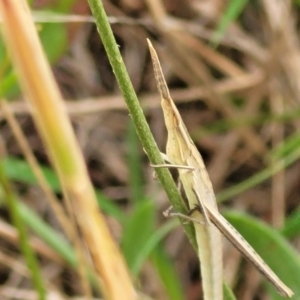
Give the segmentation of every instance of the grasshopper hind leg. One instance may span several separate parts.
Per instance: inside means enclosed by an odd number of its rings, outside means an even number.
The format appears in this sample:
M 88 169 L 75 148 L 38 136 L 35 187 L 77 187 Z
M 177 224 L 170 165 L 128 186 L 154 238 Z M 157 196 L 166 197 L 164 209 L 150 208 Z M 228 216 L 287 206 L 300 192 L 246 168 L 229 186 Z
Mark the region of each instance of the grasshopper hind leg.
M 163 215 L 167 218 L 176 217 L 181 218 L 187 221 L 187 223 L 190 222 L 197 223 L 203 225 L 207 222 L 202 221 L 192 217 L 191 215 L 196 211 L 199 211 L 200 209 L 198 205 L 187 213 L 189 214 L 187 215 L 177 212 L 173 212 L 173 206 L 171 206 L 166 210 L 163 213 Z

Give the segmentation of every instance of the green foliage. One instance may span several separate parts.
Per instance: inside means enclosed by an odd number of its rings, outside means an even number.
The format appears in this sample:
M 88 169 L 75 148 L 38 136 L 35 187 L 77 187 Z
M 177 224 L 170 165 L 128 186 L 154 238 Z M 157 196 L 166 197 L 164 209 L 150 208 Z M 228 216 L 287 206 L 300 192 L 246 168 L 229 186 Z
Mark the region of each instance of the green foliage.
M 155 266 L 167 293 L 170 299 L 181 299 L 174 297 L 180 288 L 180 283 L 172 264 L 166 262 L 162 265 L 158 264 L 163 261 L 155 251 L 161 248 L 161 242 L 166 235 L 179 224 L 177 220 L 171 220 L 159 228 L 155 228 L 155 208 L 153 202 L 142 197 L 133 202 L 132 210 L 128 216 L 123 212 L 109 199 L 103 195 L 100 191 L 96 191 L 100 206 L 106 213 L 117 218 L 124 226 L 124 230 L 122 240 L 122 245 L 123 251 L 133 275 L 137 276 L 146 260 L 155 255 Z M 33 211 L 21 202 L 19 200 L 17 203 L 22 218 L 28 226 L 71 265 L 76 267 L 77 261 L 74 251 L 67 241 L 56 232 Z M 33 185 L 37 183 L 35 176 L 27 162 L 17 158 L 9 157 L 4 160 L 4 168 L 11 180 Z M 54 192 L 61 193 L 60 185 L 57 176 L 49 167 L 41 166 L 44 175 Z M 132 189 L 138 186 L 136 182 L 132 182 Z M 129 138 L 128 142 L 133 143 L 134 139 Z M 139 172 L 139 170 L 129 169 L 133 172 Z M 171 278 L 165 274 L 173 274 Z M 133 175 L 132 178 L 138 178 Z M 159 253 L 163 252 L 161 249 Z
M 179 222 L 174 219 L 168 220 L 161 226 L 157 227 L 155 220 L 156 213 L 154 203 L 151 199 L 146 199 L 143 187 L 142 171 L 140 162 L 141 150 L 134 127 L 130 124 L 127 137 L 128 153 L 128 165 L 130 177 L 131 211 L 127 214 L 99 191 L 96 191 L 99 204 L 105 213 L 115 217 L 124 227 L 122 239 L 122 250 L 134 277 L 138 276 L 146 260 L 150 259 L 165 289 L 168 299 L 177 300 L 184 299 L 182 287 L 172 262 L 163 249 L 162 240 Z M 270 266 L 296 294 L 295 299 L 300 297 L 300 263 L 296 254 L 278 232 L 255 219 L 243 214 L 227 212 L 226 217 L 251 244 Z M 275 161 L 274 165 L 269 167 L 245 181 L 219 194 L 219 199 L 223 201 L 248 189 L 271 177 L 276 171 L 289 165 L 299 158 L 299 135 L 295 134 L 287 140 L 279 147 L 271 153 L 270 158 Z M 74 251 L 68 242 L 31 210 L 21 202 L 17 201 L 18 208 L 22 219 L 60 255 L 71 265 L 75 267 L 77 263 Z M 47 56 L 51 63 L 55 63 L 66 50 L 68 45 L 67 33 L 65 24 L 49 23 L 37 24 L 42 43 Z M 9 64 L 3 44 L 0 39 L 0 96 L 13 97 L 17 95 L 19 91 L 14 72 Z M 22 182 L 31 185 L 37 184 L 36 179 L 28 163 L 20 159 L 9 157 L 4 162 L 4 168 L 11 180 Z M 218 43 L 231 22 L 237 18 L 248 0 L 235 0 L 229 2 L 227 9 L 221 19 L 213 39 L 213 43 Z M 235 122 L 221 121 L 217 130 L 227 130 L 249 124 L 260 124 L 266 121 L 282 121 L 293 118 L 298 117 L 300 111 L 296 110 L 283 116 L 277 117 L 262 115 L 248 120 L 244 118 Z M 287 220 L 286 224 L 281 233 L 287 237 L 294 237 L 300 234 L 300 207 Z M 42 166 L 43 172 L 54 192 L 61 193 L 60 185 L 57 177 L 50 168 Z M 52 8 L 57 13 L 68 13 L 75 0 L 59 1 L 56 7 Z M 235 299 L 230 289 L 224 286 L 224 300 L 231 300 Z M 282 299 L 272 287 L 268 287 L 273 299 Z M 126 84 L 123 92 L 126 97 L 130 96 L 131 91 Z M 140 119 L 135 115 L 136 108 L 131 111 L 133 118 Z M 119 64 L 117 57 L 112 56 Z M 276 168 L 276 160 L 280 167 Z M 297 5 L 300 1 L 295 1 Z
M 278 159 L 274 160 L 270 166 L 255 174 L 249 178 L 231 187 L 224 190 L 217 194 L 217 198 L 219 203 L 224 201 L 241 193 L 259 184 L 268 179 L 279 171 L 289 166 L 297 160 L 299 159 L 300 155 L 300 149 L 298 145 L 292 140 L 287 143 L 283 143 L 283 147 L 281 150 L 276 151 L 274 157 Z M 286 155 L 284 157 L 280 157 L 280 159 L 276 157 L 277 153 L 283 153 L 283 148 Z
M 32 210 L 20 201 L 17 201 L 19 212 L 25 223 L 45 241 L 50 246 L 62 256 L 70 265 L 75 266 L 77 260 L 74 252 L 72 248 L 66 240 L 60 234 L 56 232 Z M 27 162 L 21 159 L 9 157 L 3 160 L 4 171 L 5 171 L 9 179 L 15 181 L 33 185 L 37 184 L 37 181 L 31 168 Z M 99 204 L 106 213 L 116 217 L 121 221 L 124 215 L 115 204 L 98 191 L 96 191 L 97 197 Z M 56 174 L 48 167 L 44 166 L 41 166 L 42 171 L 48 183 L 53 191 L 57 193 L 61 192 L 59 181 Z
M 154 229 L 155 213 L 155 207 L 151 201 L 141 201 L 140 204 L 135 205 L 125 225 L 122 239 L 121 244 L 122 249 L 128 265 L 131 270 L 136 263 L 136 258 L 140 251 L 149 238 Z M 140 270 L 136 270 L 136 272 Z
M 249 0 L 230 0 L 225 12 L 224 13 L 212 38 L 212 44 L 217 45 L 221 39 L 229 25 L 229 24 L 237 18 L 243 10 L 243 9 L 246 5 L 248 1 Z
M 294 153 L 296 153 L 299 151 L 300 145 L 300 134 L 297 132 L 288 137 L 287 139 L 283 140 L 281 144 L 279 145 L 274 149 L 270 152 L 270 159 L 274 160 L 285 159 Z
M 52 8 L 57 12 L 63 13 L 67 13 L 71 11 L 71 9 L 74 5 L 76 2 L 76 0 L 66 0 L 62 1 L 57 1 L 52 4 Z
M 155 219 L 156 211 L 152 200 L 144 200 L 139 203 L 134 205 L 134 208 L 127 220 L 125 224 L 121 245 L 123 253 L 133 276 L 138 276 L 145 261 L 150 257 L 163 286 L 164 287 L 169 299 L 178 300 L 183 299 L 181 285 L 173 265 L 169 257 L 165 253 L 161 245 L 161 242 L 166 235 L 178 225 L 178 220 L 172 220 L 168 221 L 163 225 L 158 228 L 155 227 Z
M 39 32 L 39 36 L 43 46 L 46 55 L 50 63 L 53 64 L 58 61 L 62 54 L 67 50 L 68 44 L 67 29 L 65 24 L 46 22 L 44 23 L 36 23 Z M 19 86 L 15 75 L 13 70 L 8 62 L 8 58 L 6 54 L 6 50 L 4 45 L 2 39 L 0 39 L 0 96 L 7 98 L 13 98 L 17 96 L 20 92 Z M 65 4 L 58 5 L 55 9 L 55 13 L 62 13 L 68 10 L 75 1 L 73 0 L 66 1 L 60 1 Z M 47 14 L 45 13 L 45 19 L 47 19 Z M 46 9 L 48 8 L 45 8 L 44 12 L 47 12 Z
M 29 164 L 24 160 L 12 157 L 7 157 L 3 162 L 5 170 L 11 180 L 17 181 L 33 185 L 38 183 L 34 174 Z M 117 218 L 121 222 L 124 215 L 116 205 L 102 193 L 98 190 L 96 190 L 97 199 L 100 206 L 106 213 Z M 61 192 L 61 189 L 57 175 L 48 167 L 44 166 L 40 166 L 45 177 L 48 183 L 54 192 L 59 193 Z
M 223 294 L 224 300 L 236 300 L 236 299 L 231 289 L 225 284 L 223 286 Z
M 65 24 L 53 23 L 42 23 L 38 25 L 39 27 L 39 36 L 43 46 L 43 48 L 47 56 L 49 63 L 53 64 L 58 61 L 62 54 L 66 51 L 68 44 L 67 33 Z
M 163 247 L 156 247 L 155 251 L 154 252 L 151 256 L 151 260 L 154 265 L 156 268 L 158 274 L 162 281 L 166 291 L 169 297 L 169 299 L 176 300 L 181 300 L 185 299 L 182 288 L 181 284 L 177 275 L 174 271 L 174 264 L 171 260 L 165 253 L 162 248 Z
M 26 226 L 24 226 L 24 219 L 22 219 L 20 212 L 18 208 L 18 204 L 17 199 L 3 165 L 3 161 L 1 158 L 0 163 L 0 185 L 3 191 L 3 196 L 5 200 L 5 203 L 9 211 L 12 221 L 18 232 L 20 247 L 24 256 L 26 263 L 32 279 L 32 281 L 38 296 L 38 299 L 42 300 L 46 299 L 46 292 L 43 281 L 38 261 L 36 256 L 29 243 L 29 239 L 27 233 Z
M 0 97 L 3 98 L 11 98 L 17 96 L 20 91 L 17 81 L 16 73 L 12 70 L 10 69 L 0 83 Z
M 287 238 L 294 238 L 300 235 L 300 207 L 298 206 L 294 212 L 287 218 L 284 226 L 281 231 L 282 235 L 283 235 Z
M 146 199 L 143 192 L 144 187 L 142 177 L 143 173 L 140 154 L 140 143 L 132 122 L 129 122 L 127 140 L 129 176 L 130 180 L 129 184 L 129 188 L 131 192 L 132 208 L 130 214 L 124 223 L 124 230 L 121 244 L 123 253 L 133 276 L 137 277 L 146 261 L 150 258 L 154 266 L 164 288 L 168 296 L 168 299 L 177 300 L 183 299 L 182 291 L 180 282 L 173 265 L 163 249 L 161 243 L 164 237 L 178 224 L 178 220 L 170 220 L 158 228 L 155 223 L 156 210 L 153 199 Z
M 282 280 L 286 285 L 292 289 L 295 295 L 294 295 L 293 299 L 300 299 L 300 288 L 299 284 L 300 280 L 300 261 L 298 255 L 283 237 L 280 233 L 269 226 L 245 214 L 234 212 L 227 212 L 224 214 L 227 219 L 243 236 L 253 247 L 270 267 Z M 286 299 L 278 295 L 274 287 L 268 284 L 268 289 L 272 295 L 272 299 Z
M 61 234 L 57 232 L 47 223 L 31 209 L 27 206 L 21 201 L 17 202 L 19 212 L 26 225 L 30 227 L 33 232 L 34 232 L 43 240 L 54 250 L 69 264 L 74 267 L 78 266 L 77 265 L 77 259 L 73 248 L 68 242 Z
M 37 184 L 36 178 L 29 164 L 25 160 L 13 157 L 7 157 L 3 162 L 5 170 L 11 180 L 17 181 L 33 185 L 33 184 Z M 45 166 L 40 166 L 44 175 L 48 182 L 54 192 L 61 192 L 59 181 L 57 177 L 53 171 L 49 168 Z

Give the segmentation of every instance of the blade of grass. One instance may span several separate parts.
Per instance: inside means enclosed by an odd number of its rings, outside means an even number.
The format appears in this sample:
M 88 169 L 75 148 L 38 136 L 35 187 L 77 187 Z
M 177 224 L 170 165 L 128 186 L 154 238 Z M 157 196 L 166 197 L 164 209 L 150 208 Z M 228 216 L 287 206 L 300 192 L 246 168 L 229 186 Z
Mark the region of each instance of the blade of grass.
M 25 259 L 32 278 L 33 284 L 40 300 L 46 300 L 46 291 L 42 279 L 43 278 L 38 265 L 37 259 L 30 246 L 27 235 L 26 230 L 21 217 L 18 210 L 17 201 L 11 186 L 5 173 L 2 159 L 3 155 L 1 155 L 0 164 L 0 180 L 6 200 L 6 204 L 8 208 L 13 222 L 18 231 L 19 235 L 20 246 Z
M 296 210 L 287 218 L 284 226 L 281 231 L 281 234 L 290 239 L 293 238 L 294 238 L 300 234 L 300 207 L 298 206 Z
M 24 223 L 44 241 L 57 253 L 58 253 L 64 261 L 75 269 L 77 268 L 78 262 L 75 252 L 71 245 L 68 242 L 61 234 L 56 232 L 53 228 L 42 219 L 32 210 L 19 200 L 16 203 L 18 212 Z M 90 273 L 89 278 L 91 283 L 95 289 L 99 289 L 98 283 L 92 273 Z M 0 200 L 4 203 L 3 199 Z M 3 198 L 3 195 L 0 196 Z
M 262 125 L 270 123 L 281 123 L 295 120 L 299 118 L 300 113 L 300 109 L 296 108 L 290 111 L 286 110 L 285 112 L 278 114 L 262 113 L 258 113 L 254 116 L 244 116 L 241 118 L 237 117 L 233 119 L 224 119 L 212 122 L 212 123 L 206 125 L 204 134 L 208 134 L 218 133 L 218 134 L 239 128 L 244 127 L 251 126 L 255 126 Z M 196 131 L 194 134 L 198 137 L 203 134 Z
M 64 237 L 60 234 L 59 234 L 54 230 L 33 211 L 20 201 L 17 202 L 18 211 L 25 223 L 53 249 L 69 264 L 74 267 L 78 266 L 77 265 L 77 261 L 74 250 Z
M 279 171 L 295 162 L 300 156 L 300 149 L 295 149 L 291 153 L 284 157 L 284 159 L 280 160 L 272 166 L 267 168 L 260 172 L 254 175 L 248 179 L 230 188 L 226 189 L 221 192 L 217 194 L 217 199 L 218 203 L 224 202 L 228 199 L 233 197 L 257 185 L 270 177 L 275 174 Z
M 143 201 L 136 205 L 125 225 L 121 243 L 122 250 L 126 259 L 128 265 L 131 271 L 131 274 L 136 275 L 136 272 L 133 272 L 133 267 L 136 263 L 136 260 L 140 253 L 141 249 L 145 244 L 148 241 L 149 237 L 154 230 L 154 223 L 155 207 L 153 202 L 147 201 Z M 142 228 L 143 234 L 140 234 Z M 146 255 L 144 259 L 148 256 Z M 141 267 L 141 265 L 138 266 Z
M 66 215 L 64 210 L 56 196 L 53 192 L 42 172 L 39 166 L 39 164 L 32 151 L 22 130 L 14 116 L 10 110 L 8 104 L 5 99 L 1 99 L 0 106 L 9 125 L 18 143 L 20 148 L 28 162 L 31 166 L 34 173 L 38 181 L 40 186 L 44 193 L 49 203 L 52 210 L 60 224 L 69 238 L 75 246 L 76 253 L 79 260 L 78 267 L 77 269 L 79 274 L 80 279 L 83 290 L 83 293 L 86 299 L 92 299 L 91 290 L 86 275 L 87 265 L 84 259 L 84 253 L 82 248 L 80 244 L 81 242 L 75 228 L 76 228 L 76 221 L 73 215 L 70 216 L 72 222 L 71 224 L 69 220 Z
M 141 248 L 139 252 L 135 258 L 135 260 L 133 263 L 132 270 L 133 274 L 138 274 L 146 257 L 148 257 L 155 249 L 165 236 L 178 226 L 178 220 L 170 220 L 163 225 L 154 232 L 153 231 L 147 240 L 147 241 Z
M 22 87 L 35 112 L 33 115 L 38 129 L 45 143 L 51 159 L 59 175 L 66 201 L 71 198 L 72 202 L 66 206 L 74 208 L 69 213 L 76 213 L 76 218 L 92 258 L 94 266 L 101 278 L 101 285 L 104 296 L 108 299 L 135 299 L 136 295 L 126 266 L 117 246 L 113 240 L 104 218 L 97 207 L 95 194 L 91 183 L 89 179 L 85 163 L 63 104 L 63 101 L 43 52 L 28 8 L 25 3 L 15 0 L 0 0 L 0 6 L 3 22 L 3 36 L 17 69 Z M 114 277 L 118 274 L 118 280 Z
M 219 43 L 222 36 L 231 22 L 236 19 L 241 12 L 245 6 L 247 4 L 248 0 L 233 0 L 229 2 L 228 1 L 228 5 L 218 25 L 218 27 L 214 34 L 213 34 L 211 42 L 212 42 L 215 47 Z
M 163 286 L 166 291 L 168 299 L 173 300 L 181 300 L 185 299 L 185 298 L 181 282 L 180 283 L 179 277 L 176 273 L 174 263 L 166 253 L 164 252 L 162 247 L 159 245 L 157 245 L 151 256 L 151 260 L 154 264 L 156 268 L 158 274 L 162 282 Z M 177 226 L 179 223 L 177 220 Z
M 245 214 L 234 212 L 225 212 L 224 215 L 228 220 L 243 236 L 253 247 L 280 278 L 293 290 L 294 294 L 293 299 L 300 299 L 300 288 L 299 284 L 300 280 L 300 261 L 298 255 L 282 236 L 277 231 L 265 224 Z M 287 299 L 275 294 L 277 294 L 274 288 L 268 284 L 268 289 L 272 291 L 273 299 Z
M 31 168 L 27 162 L 21 159 L 12 157 L 6 157 L 3 162 L 5 170 L 9 178 L 16 181 L 32 184 L 37 184 L 37 181 L 33 173 Z M 98 190 L 96 190 L 96 195 L 99 206 L 108 214 L 115 217 L 119 221 L 123 223 L 126 218 L 121 210 L 117 205 Z M 53 191 L 57 193 L 62 193 L 57 175 L 48 167 L 42 165 L 40 167 L 46 179 Z
M 225 284 L 223 286 L 223 294 L 224 300 L 236 300 L 236 299 L 231 289 Z
M 78 266 L 78 260 L 76 254 L 74 250 L 67 240 L 59 233 L 58 233 L 48 224 L 33 211 L 20 201 L 16 201 L 18 211 L 24 223 L 44 241 L 54 250 L 71 266 L 76 270 Z M 95 290 L 99 290 L 98 282 L 93 272 L 89 272 L 89 278 L 90 282 L 95 289 Z
M 56 196 L 53 192 L 46 179 L 43 174 L 38 162 L 33 153 L 26 139 L 25 135 L 11 111 L 10 112 L 9 106 L 5 99 L 1 99 L 0 106 L 7 121 L 10 126 L 13 133 L 23 153 L 31 167 L 38 181 L 41 188 L 44 192 L 51 207 L 62 227 L 68 236 L 71 240 L 75 238 L 75 233 L 70 225 L 69 221 L 66 215 L 64 210 Z

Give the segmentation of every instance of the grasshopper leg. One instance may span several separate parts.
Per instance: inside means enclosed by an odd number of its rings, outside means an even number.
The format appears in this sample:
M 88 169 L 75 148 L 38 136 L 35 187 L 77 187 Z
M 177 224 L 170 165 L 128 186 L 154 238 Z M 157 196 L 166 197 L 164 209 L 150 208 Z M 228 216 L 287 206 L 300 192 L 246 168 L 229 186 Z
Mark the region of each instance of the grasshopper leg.
M 198 220 L 195 218 L 194 218 L 191 216 L 190 215 L 194 213 L 194 212 L 199 210 L 199 208 L 198 206 L 193 209 L 189 211 L 188 215 L 183 214 L 178 212 L 172 212 L 173 208 L 171 205 L 168 209 L 163 212 L 163 215 L 168 218 L 173 217 L 178 217 L 184 219 L 188 222 L 192 222 L 197 223 L 202 225 L 206 223 L 205 222 Z

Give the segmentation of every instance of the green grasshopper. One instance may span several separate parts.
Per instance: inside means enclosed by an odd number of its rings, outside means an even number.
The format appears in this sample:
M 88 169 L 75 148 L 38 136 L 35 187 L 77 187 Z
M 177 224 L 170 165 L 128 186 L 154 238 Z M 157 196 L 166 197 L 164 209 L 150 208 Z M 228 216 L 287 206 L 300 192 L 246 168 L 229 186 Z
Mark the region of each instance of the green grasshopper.
M 164 160 L 170 164 L 153 166 L 156 167 L 177 167 L 179 174 L 179 178 L 187 198 L 189 208 L 193 213 L 193 217 L 188 216 L 184 216 L 178 213 L 170 214 L 188 219 L 194 222 L 195 231 L 198 248 L 198 253 L 201 265 L 202 282 L 205 300 L 223 300 L 223 274 L 221 231 L 244 256 L 255 265 L 255 266 L 275 287 L 280 295 L 286 297 L 290 297 L 294 294 L 276 275 L 250 245 L 228 221 L 219 213 L 212 185 L 201 156 L 193 142 L 171 97 L 163 74 L 157 54 L 150 41 L 148 40 L 156 80 L 161 99 L 161 103 L 168 135 L 166 150 L 166 154 L 163 155 Z

